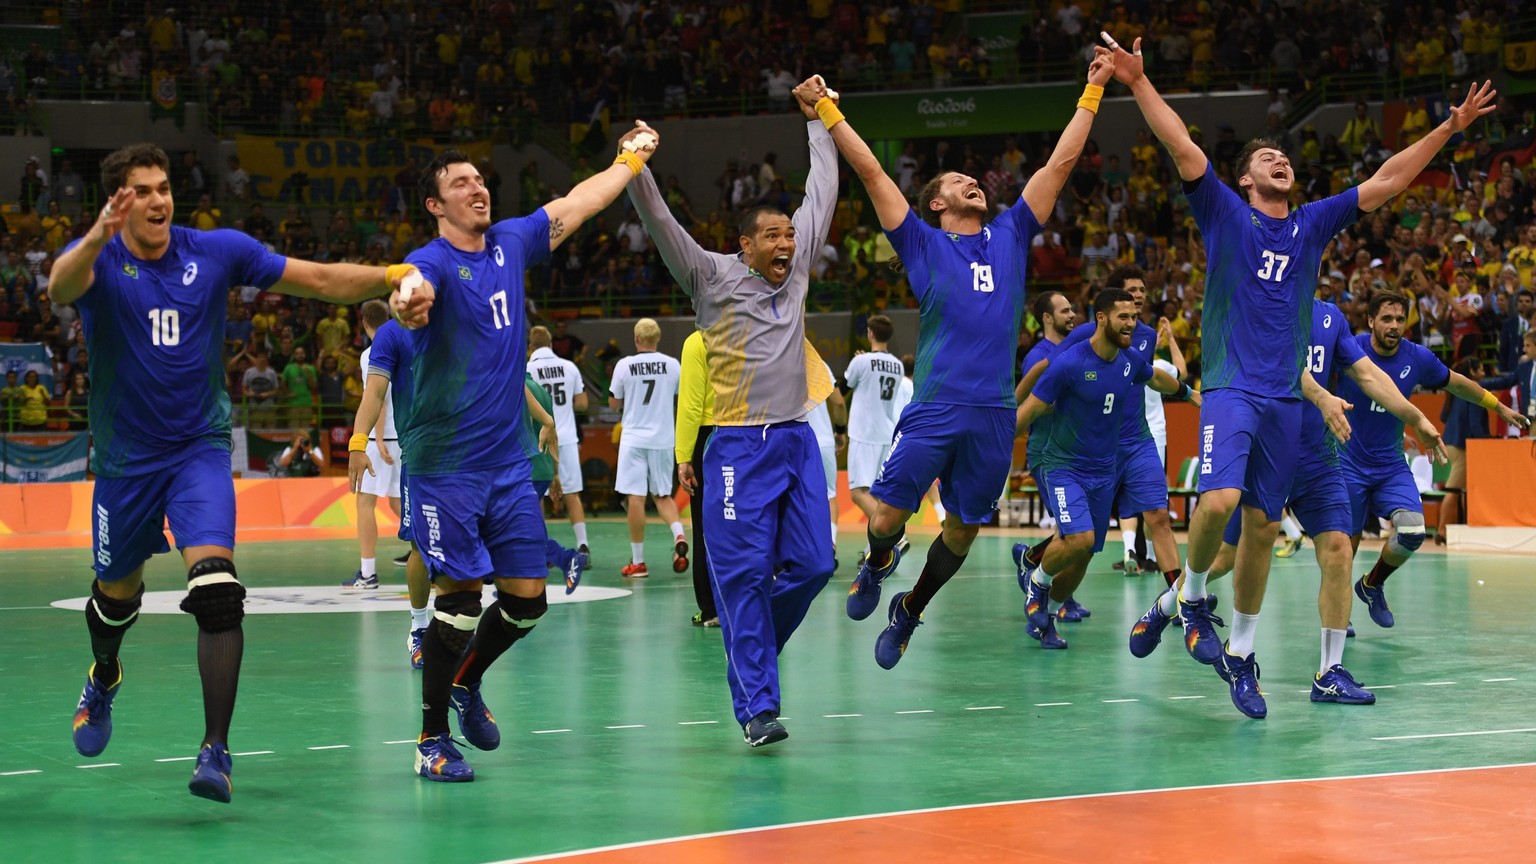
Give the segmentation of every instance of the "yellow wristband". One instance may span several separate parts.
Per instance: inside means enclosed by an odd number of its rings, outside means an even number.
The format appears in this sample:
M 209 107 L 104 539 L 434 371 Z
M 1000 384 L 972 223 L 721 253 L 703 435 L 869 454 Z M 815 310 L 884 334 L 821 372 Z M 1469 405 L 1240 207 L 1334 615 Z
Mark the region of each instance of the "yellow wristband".
M 386 266 L 386 280 L 392 283 L 396 282 L 417 269 L 415 265 L 403 263 L 399 264 L 394 264 Z
M 845 118 L 835 101 L 828 97 L 823 97 L 815 104 L 814 109 L 826 128 L 830 129 L 840 122 L 844 122 Z
M 1479 402 L 1481 407 L 1488 410 L 1494 410 L 1501 404 L 1493 392 L 1485 391 Z
M 1088 84 L 1078 102 L 1077 107 L 1086 109 L 1095 114 L 1096 114 L 1105 89 L 1098 85 Z
M 629 168 L 635 176 L 638 176 L 644 168 L 644 163 L 635 153 L 626 151 L 619 153 L 614 161 L 614 164 L 622 164 Z
M 351 436 L 348 448 L 349 452 L 362 452 L 366 451 L 369 438 L 368 434 L 358 433 Z

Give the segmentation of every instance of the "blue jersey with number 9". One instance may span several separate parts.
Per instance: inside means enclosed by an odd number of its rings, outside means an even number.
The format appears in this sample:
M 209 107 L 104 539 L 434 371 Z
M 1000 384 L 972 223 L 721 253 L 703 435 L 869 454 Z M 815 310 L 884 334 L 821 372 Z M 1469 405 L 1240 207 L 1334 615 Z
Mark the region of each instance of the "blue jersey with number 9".
M 1313 299 L 1322 255 L 1329 240 L 1359 217 L 1357 188 L 1294 209 L 1282 220 L 1260 213 L 1219 180 L 1209 163 L 1204 177 L 1185 185 L 1192 212 L 1203 238 L 1208 260 L 1202 323 L 1203 391 L 1230 387 L 1256 395 L 1275 398 L 1301 398 L 1301 375 L 1312 329 Z
M 523 424 L 526 336 L 524 270 L 549 258 L 549 219 L 542 208 L 529 216 L 495 223 L 486 231 L 483 251 L 466 253 L 440 237 L 406 257 L 437 290 L 428 325 L 410 331 L 413 402 L 409 423 L 400 440 L 412 477 L 497 469 L 526 461 L 529 448 Z

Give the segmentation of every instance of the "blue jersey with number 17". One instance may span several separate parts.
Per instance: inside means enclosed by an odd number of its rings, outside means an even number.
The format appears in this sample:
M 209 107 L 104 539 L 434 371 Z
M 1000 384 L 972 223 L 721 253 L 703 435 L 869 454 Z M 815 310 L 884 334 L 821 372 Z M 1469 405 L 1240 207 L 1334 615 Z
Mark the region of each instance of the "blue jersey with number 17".
M 898 228 L 886 232 L 902 263 L 920 306 L 920 329 L 914 376 L 914 402 L 1016 408 L 1012 363 L 1025 307 L 1025 273 L 1032 240 L 1041 227 L 1023 197 L 973 236 L 945 232 L 926 223 L 912 210 Z
M 1202 325 L 1202 387 L 1206 392 L 1227 387 L 1270 398 L 1299 398 L 1313 311 L 1313 300 L 1322 253 L 1331 238 L 1359 217 L 1357 188 L 1291 210 L 1283 220 L 1260 213 L 1219 180 L 1209 163 L 1204 177 L 1185 185 L 1192 212 L 1203 238 L 1208 258 Z
M 234 286 L 270 287 L 281 279 L 287 261 L 243 233 L 231 230 L 197 231 L 172 225 L 168 248 L 160 258 L 149 262 L 132 255 L 118 234 L 103 247 L 93 266 L 93 284 L 77 301 L 89 353 L 90 391 L 87 410 L 93 439 L 92 471 L 100 477 L 121 477 L 178 469 L 185 461 L 187 444 L 203 441 L 226 450 L 230 448 L 230 400 L 224 386 L 223 342 L 228 292 Z
M 1043 468 L 1069 468 L 1087 475 L 1112 475 L 1117 465 L 1120 424 L 1114 420 L 1117 407 L 1131 401 L 1139 411 L 1145 402 L 1141 387 L 1153 377 L 1153 367 L 1139 356 L 1127 351 L 1118 351 L 1113 359 L 1106 361 L 1095 352 L 1092 343 L 1084 341 L 1057 351 L 1031 394 L 1039 400 L 1053 406 L 1052 422 L 1041 461 Z
M 476 253 L 457 249 L 441 236 L 406 257 L 437 290 L 428 325 L 410 331 L 413 398 L 408 427 L 401 435 L 402 448 L 412 477 L 490 470 L 525 462 L 530 451 L 522 423 L 527 352 L 523 271 L 549 258 L 549 219 L 542 208 L 529 216 L 494 223 L 484 235 L 485 249 Z
M 1356 466 L 1397 467 L 1404 465 L 1404 423 L 1366 396 L 1353 380 L 1345 378 L 1339 382 L 1338 395 L 1354 406 L 1348 415 L 1353 432 L 1345 450 L 1345 458 Z M 1359 346 L 1364 354 L 1390 377 L 1405 398 L 1418 386 L 1442 387 L 1449 381 L 1450 371 L 1434 353 L 1423 346 L 1405 339 L 1400 341 L 1396 352 L 1390 356 L 1379 355 L 1373 348 L 1371 334 L 1367 333 L 1356 337 Z

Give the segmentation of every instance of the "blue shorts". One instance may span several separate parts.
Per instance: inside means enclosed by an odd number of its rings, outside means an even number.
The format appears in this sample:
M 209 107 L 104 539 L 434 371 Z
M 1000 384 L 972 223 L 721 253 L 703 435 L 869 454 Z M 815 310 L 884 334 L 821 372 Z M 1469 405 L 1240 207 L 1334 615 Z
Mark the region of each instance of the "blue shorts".
M 1389 519 L 1397 509 L 1423 514 L 1422 498 L 1409 466 L 1403 460 L 1388 466 L 1358 465 L 1346 457 L 1341 459 L 1343 474 L 1352 508 L 1350 534 L 1357 535 L 1361 533 L 1367 519 L 1373 515 Z
M 397 535 L 397 539 L 414 544 L 414 536 L 411 530 L 411 503 L 407 473 L 405 463 L 401 460 L 399 470 L 401 510 Z
M 947 512 L 957 515 L 964 524 L 977 525 L 990 521 L 1012 465 L 1016 413 L 1013 409 L 928 403 L 910 403 L 895 427 L 891 448 L 869 492 L 875 499 L 902 510 L 916 511 L 935 478 L 940 481 L 940 498 Z
M 171 551 L 164 529 L 168 520 L 179 550 L 191 546 L 218 546 L 232 549 L 235 541 L 235 499 L 229 450 L 197 445 L 173 469 L 127 477 L 98 477 L 94 484 L 92 509 L 94 568 L 100 582 L 115 582 L 137 570 L 150 556 Z
M 1288 504 L 1305 534 L 1316 537 L 1325 532 L 1336 531 L 1348 535 L 1352 533 L 1352 512 L 1348 488 L 1341 468 L 1330 461 L 1330 457 L 1308 456 L 1302 458 L 1298 467 Z M 1224 535 L 1224 542 L 1236 546 L 1240 535 L 1241 511 L 1235 511 Z
M 1220 489 L 1241 489 L 1241 504 L 1262 509 L 1270 520 L 1278 520 L 1289 494 L 1297 463 L 1296 443 L 1300 438 L 1302 400 L 1262 397 L 1232 388 L 1220 388 L 1203 394 L 1201 412 L 1201 462 L 1198 488 L 1202 493 Z
M 410 481 L 410 512 L 417 548 L 434 577 L 442 575 L 461 581 L 495 578 L 546 578 L 545 550 L 547 537 L 542 511 L 530 479 L 531 467 L 526 461 L 504 468 L 439 475 L 414 475 Z
M 1168 480 L 1156 440 L 1148 438 L 1135 445 L 1133 449 L 1121 448 L 1117 482 L 1119 507 L 1117 516 L 1127 518 L 1151 511 L 1164 511 L 1168 509 Z
M 1063 467 L 1043 469 L 1047 485 L 1042 488 L 1042 497 L 1048 499 L 1060 534 L 1064 536 L 1094 531 L 1094 542 L 1092 551 L 1096 553 L 1102 550 L 1110 520 L 1115 482 L 1114 475 L 1094 476 Z

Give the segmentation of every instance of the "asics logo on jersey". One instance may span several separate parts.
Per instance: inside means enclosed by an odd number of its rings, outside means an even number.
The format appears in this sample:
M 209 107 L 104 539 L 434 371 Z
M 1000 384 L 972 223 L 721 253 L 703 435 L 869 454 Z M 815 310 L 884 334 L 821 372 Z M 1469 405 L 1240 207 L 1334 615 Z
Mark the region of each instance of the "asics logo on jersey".
M 435 505 L 423 505 L 423 515 L 427 524 L 428 547 L 426 553 L 441 562 L 445 562 L 445 555 L 439 544 L 441 537 L 440 519 Z
M 1062 524 L 1070 524 L 1072 520 L 1068 511 L 1066 492 L 1064 487 L 1055 487 L 1054 490 L 1058 507 L 1058 522 Z
M 1145 351 L 1147 344 L 1147 340 L 1143 339 L 1138 345 L 1138 351 Z
M 1123 377 L 1129 377 L 1131 369 L 1129 362 L 1123 367 Z
M 1405 366 L 1399 375 L 1399 379 L 1406 379 L 1410 373 L 1411 369 L 1411 365 Z
M 98 504 L 96 509 L 97 523 L 97 543 L 98 547 L 97 558 L 98 563 L 104 567 L 111 566 L 111 555 L 109 549 L 109 527 L 108 512 L 102 505 Z
M 722 480 L 724 492 L 722 501 L 724 518 L 730 520 L 736 520 L 736 511 L 734 502 L 735 490 L 735 469 L 731 466 L 723 466 L 722 471 Z
M 1323 320 L 1322 325 L 1325 330 L 1331 328 L 1331 314 L 1326 314 Z
M 1299 224 L 1293 224 L 1292 237 L 1296 237 L 1299 232 Z
M 459 278 L 464 281 L 471 281 L 472 277 L 470 269 L 466 266 L 460 265 L 457 269 L 457 273 Z
M 129 277 L 136 279 L 139 277 L 139 272 L 137 266 L 130 263 L 124 263 L 122 267 L 122 272 Z
M 1202 453 L 1200 473 L 1203 475 L 1210 474 L 1212 470 L 1210 458 L 1213 450 L 1214 434 L 1214 425 L 1207 425 L 1202 428 Z
M 498 266 L 504 266 L 504 256 L 502 248 L 498 243 L 493 249 L 493 258 Z
M 196 278 L 198 273 L 198 266 L 196 262 L 190 262 L 185 267 L 182 281 L 184 285 L 191 285 Z

